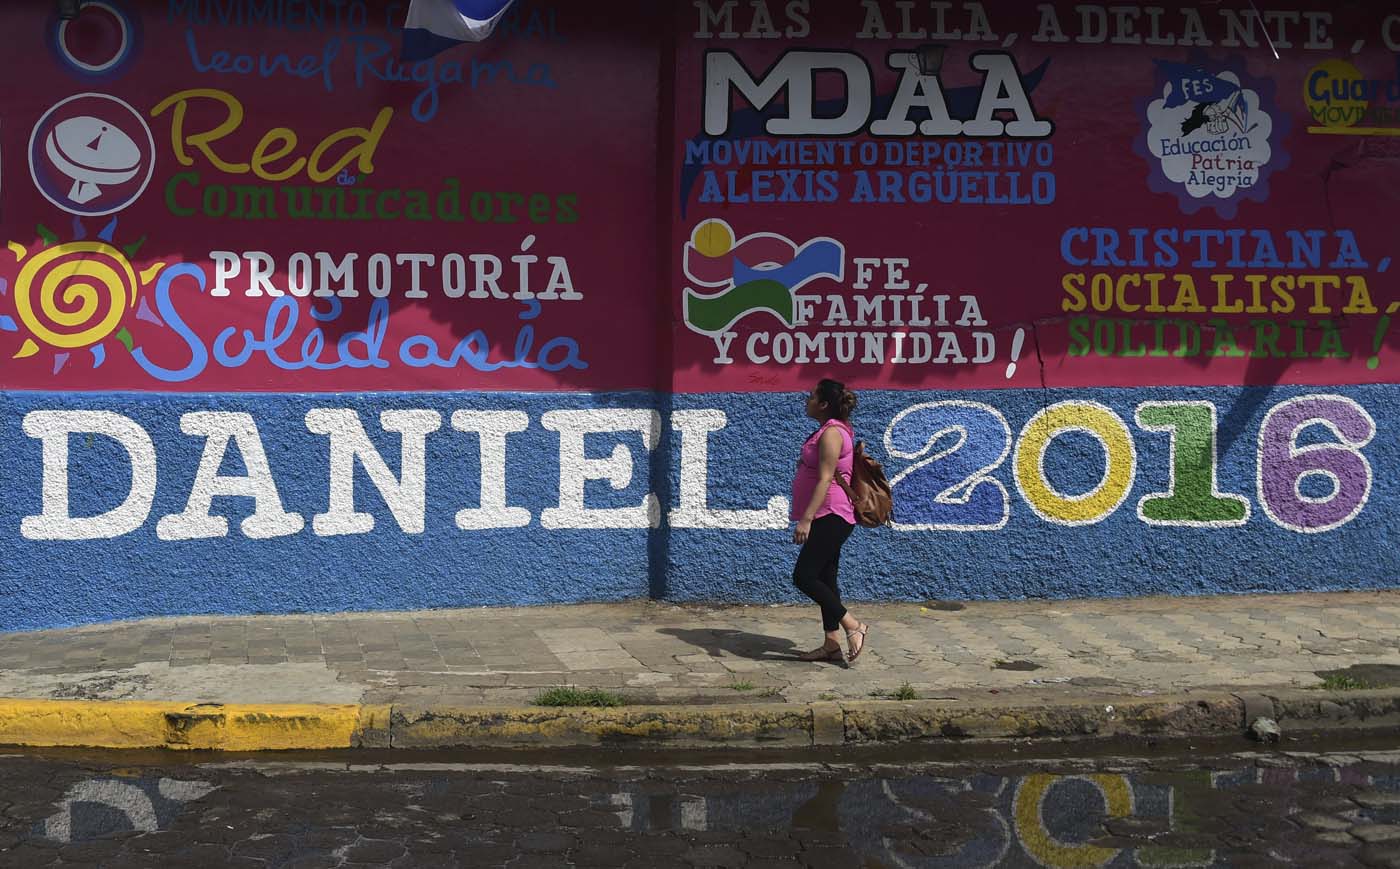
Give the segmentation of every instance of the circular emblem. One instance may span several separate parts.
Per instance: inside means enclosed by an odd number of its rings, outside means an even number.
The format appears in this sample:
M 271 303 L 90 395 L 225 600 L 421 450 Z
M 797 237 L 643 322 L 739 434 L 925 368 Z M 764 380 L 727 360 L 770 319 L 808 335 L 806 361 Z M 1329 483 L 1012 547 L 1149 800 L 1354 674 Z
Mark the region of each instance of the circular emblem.
M 64 211 L 83 217 L 108 215 L 126 208 L 144 192 L 154 170 L 155 150 L 152 133 L 142 117 L 126 102 L 106 94 L 86 93 L 70 97 L 51 107 L 33 128 L 28 149 L 31 176 L 43 196 Z
M 97 241 L 75 241 L 47 248 L 27 259 L 16 281 L 16 310 L 22 323 L 34 338 L 51 347 L 68 349 L 84 347 L 100 342 L 116 330 L 128 309 L 134 308 L 140 286 L 134 269 L 123 253 L 108 243 Z
M 135 54 L 139 41 L 139 29 L 136 19 L 113 2 L 106 0 L 88 0 L 81 6 L 81 13 L 75 20 L 53 19 L 50 28 L 51 45 L 59 61 L 73 72 L 83 77 L 104 79 L 114 77 L 125 69 Z
M 1155 192 L 1173 193 L 1186 215 L 1210 207 L 1222 218 L 1233 219 L 1241 201 L 1267 202 L 1270 174 L 1287 167 L 1291 159 L 1282 145 L 1291 127 L 1290 117 L 1275 106 L 1273 81 L 1249 76 L 1244 60 L 1236 57 L 1222 63 L 1198 54 L 1186 62 L 1158 60 L 1154 97 L 1138 102 L 1144 123 L 1133 147 L 1149 163 L 1149 187 Z

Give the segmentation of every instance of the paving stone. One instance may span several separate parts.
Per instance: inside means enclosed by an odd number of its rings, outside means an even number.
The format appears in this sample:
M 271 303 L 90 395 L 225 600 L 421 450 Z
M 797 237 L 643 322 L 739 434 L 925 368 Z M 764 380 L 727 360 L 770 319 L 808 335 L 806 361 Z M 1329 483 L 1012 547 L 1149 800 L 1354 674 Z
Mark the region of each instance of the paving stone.
M 567 855 L 569 860 L 577 866 L 598 866 L 609 867 L 623 865 L 636 856 L 636 852 L 631 849 L 621 846 L 599 846 L 595 845 L 572 849 Z
M 293 852 L 296 846 L 292 837 L 285 835 L 259 835 L 239 842 L 232 847 L 232 853 L 236 856 L 248 857 L 270 861 L 274 863 L 280 862 Z
M 536 852 L 562 853 L 577 845 L 577 840 L 575 836 L 567 834 L 554 832 L 534 832 L 520 836 L 516 841 L 521 850 Z
M 1400 847 L 1391 845 L 1383 846 L 1369 846 L 1362 850 L 1358 859 L 1367 866 L 1384 867 L 1400 866 Z
M 753 858 L 790 858 L 794 859 L 801 850 L 801 845 L 797 842 L 790 838 L 747 838 L 737 843 L 737 847 Z
M 397 841 L 385 840 L 362 839 L 346 849 L 344 856 L 347 863 L 374 864 L 383 864 L 395 860 L 404 854 L 406 850 L 403 844 Z
M 1400 825 L 1388 824 L 1359 824 L 1350 829 L 1350 834 L 1363 841 L 1369 843 L 1389 842 L 1400 838 Z
M 501 864 L 512 869 L 560 869 L 570 864 L 558 855 L 552 854 L 521 854 L 508 862 Z
M 1295 820 L 1313 829 L 1331 831 L 1345 831 L 1354 826 L 1355 822 L 1331 815 L 1309 812 L 1293 816 Z
M 1356 845 L 1357 839 L 1347 832 L 1333 832 L 1320 832 L 1314 837 L 1319 841 L 1335 844 L 1348 845 Z
M 700 867 L 743 867 L 747 861 L 747 856 L 741 851 L 733 846 L 723 845 L 701 845 L 692 848 L 680 855 L 680 860 L 690 865 Z
M 332 869 L 342 864 L 341 858 L 330 855 L 307 855 L 294 858 L 282 864 L 280 869 Z M 423 857 L 417 858 L 421 861 Z
M 857 853 L 847 848 L 827 847 L 823 846 L 804 850 L 798 856 L 803 865 L 819 869 L 861 869 L 863 864 Z

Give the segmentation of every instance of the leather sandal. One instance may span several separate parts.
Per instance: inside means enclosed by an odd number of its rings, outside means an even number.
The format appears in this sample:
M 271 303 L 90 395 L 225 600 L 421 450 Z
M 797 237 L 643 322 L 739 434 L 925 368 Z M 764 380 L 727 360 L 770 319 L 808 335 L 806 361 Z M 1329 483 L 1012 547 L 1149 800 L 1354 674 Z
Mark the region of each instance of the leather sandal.
M 867 641 L 870 627 L 867 623 L 862 623 L 860 628 L 846 631 L 847 640 L 850 647 L 850 651 L 845 658 L 849 662 L 855 662 L 863 651 Z M 861 641 L 859 645 L 855 645 L 853 638 L 856 634 L 861 637 Z
M 828 648 L 824 643 L 821 647 L 798 655 L 797 659 L 801 661 L 810 662 L 820 662 L 839 661 L 843 659 L 843 654 L 839 646 L 832 648 Z

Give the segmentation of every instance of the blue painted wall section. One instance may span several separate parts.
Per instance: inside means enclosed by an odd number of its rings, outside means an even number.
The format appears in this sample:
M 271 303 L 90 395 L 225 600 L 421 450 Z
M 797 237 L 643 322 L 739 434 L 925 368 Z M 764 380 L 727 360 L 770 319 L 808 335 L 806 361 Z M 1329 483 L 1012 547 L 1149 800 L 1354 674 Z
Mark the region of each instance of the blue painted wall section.
M 662 596 L 672 600 L 796 601 L 786 498 L 798 447 L 812 427 L 795 394 L 499 394 L 175 395 L 12 392 L 0 394 L 0 442 L 8 472 L 0 486 L 0 524 L 5 530 L 0 590 L 0 629 L 29 629 L 154 615 L 362 610 L 597 601 Z M 1298 387 L 1028 390 L 981 392 L 866 391 L 857 410 L 856 429 L 896 482 L 896 528 L 857 531 L 843 554 L 842 587 L 852 599 L 1017 598 L 1384 588 L 1398 569 L 1393 540 L 1397 417 L 1392 386 Z M 150 505 L 136 514 L 96 521 L 151 481 L 111 430 L 131 440 L 148 435 L 155 471 Z M 416 437 L 423 443 L 421 512 L 403 464 Z M 67 509 L 58 502 L 60 442 L 67 444 Z M 357 420 L 379 461 L 355 443 L 349 420 Z M 271 480 L 275 500 L 248 479 Z M 56 539 L 118 531 L 114 537 Z M 45 449 L 52 452 L 46 494 Z M 192 489 L 211 498 L 206 511 Z
M 445 394 L 273 396 L 6 393 L 0 396 L 0 447 L 9 456 L 0 521 L 5 530 L 5 570 L 0 576 L 0 629 L 18 629 L 183 613 L 279 613 L 601 601 L 645 597 L 648 593 L 647 528 L 541 529 L 542 511 L 560 503 L 560 434 L 540 427 L 542 412 L 575 410 L 650 409 L 646 394 L 590 395 Z M 103 410 L 125 415 L 149 433 L 158 460 L 157 486 L 148 517 L 137 530 L 117 537 L 82 541 L 28 540 L 19 532 L 24 517 L 41 513 L 42 443 L 21 430 L 25 415 L 37 410 Z M 353 409 L 393 475 L 401 475 L 400 436 L 380 428 L 381 412 L 404 409 L 437 411 L 442 427 L 426 436 L 423 532 L 405 533 L 358 460 L 354 467 L 355 508 L 374 517 L 374 530 L 364 533 L 318 535 L 313 516 L 329 507 L 329 438 L 309 432 L 305 416 L 313 408 Z M 207 438 L 181 433 L 182 415 L 208 411 L 246 413 L 254 419 L 283 508 L 304 516 L 304 527 L 296 533 L 251 540 L 239 526 L 254 511 L 252 498 L 215 496 L 210 513 L 229 517 L 227 536 L 165 541 L 156 534 L 159 518 L 184 511 Z M 530 511 L 529 527 L 464 530 L 456 527 L 456 512 L 480 503 L 480 436 L 452 429 L 454 411 L 515 411 L 529 415 L 529 429 L 507 435 L 505 482 L 508 502 Z M 75 516 L 94 516 L 119 504 L 131 487 L 131 459 L 110 437 L 73 434 L 70 445 L 70 512 Z M 616 491 L 608 482 L 586 482 L 584 500 L 593 509 L 641 504 L 650 484 L 641 431 L 584 435 L 587 456 L 608 457 L 618 446 L 631 456 L 630 481 Z M 231 442 L 219 471 L 226 476 L 247 473 L 238 445 Z

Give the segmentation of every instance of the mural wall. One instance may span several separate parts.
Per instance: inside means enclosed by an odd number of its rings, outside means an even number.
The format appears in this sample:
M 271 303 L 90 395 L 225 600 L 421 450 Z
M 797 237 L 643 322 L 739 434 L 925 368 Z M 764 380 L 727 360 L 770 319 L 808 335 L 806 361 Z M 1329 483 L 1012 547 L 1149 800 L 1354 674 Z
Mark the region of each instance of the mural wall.
M 522 0 L 490 40 L 414 64 L 399 60 L 400 2 L 92 0 L 72 23 L 38 0 L 0 10 L 0 30 L 18 35 L 0 65 L 9 89 L 0 110 L 0 445 L 8 457 L 0 504 L 0 630 L 172 613 L 414 608 L 657 597 L 767 601 L 793 599 L 786 493 L 797 446 L 809 431 L 800 394 L 825 375 L 861 391 L 856 427 L 895 481 L 896 525 L 853 537 L 842 578 L 852 598 L 1003 597 L 1271 591 L 1392 586 L 1395 473 L 1393 220 L 1400 169 L 1400 17 L 1368 4 L 1179 7 L 882 2 L 624 2 L 605 23 L 570 3 Z
M 855 534 L 842 577 L 863 597 L 990 597 L 1175 594 L 1393 585 L 1397 563 L 1386 541 L 1395 503 L 1394 382 L 1400 363 L 1389 328 L 1400 301 L 1393 275 L 1395 182 L 1400 179 L 1400 17 L 1371 5 L 1201 4 L 1183 6 L 868 2 L 699 3 L 678 12 L 671 255 L 676 401 L 728 411 L 727 451 L 710 455 L 745 492 L 743 458 L 763 443 L 776 481 L 803 429 L 792 394 L 826 371 L 862 391 L 857 427 L 892 473 L 897 514 L 892 534 Z M 782 569 L 759 538 L 709 531 L 671 536 L 669 592 L 688 599 L 712 595 L 717 550 L 745 596 L 763 597 Z M 780 525 L 776 509 L 748 527 Z

